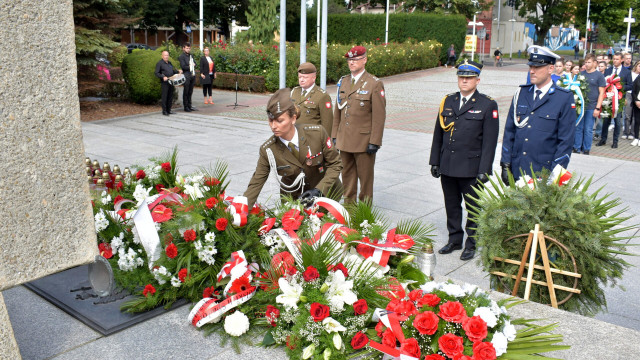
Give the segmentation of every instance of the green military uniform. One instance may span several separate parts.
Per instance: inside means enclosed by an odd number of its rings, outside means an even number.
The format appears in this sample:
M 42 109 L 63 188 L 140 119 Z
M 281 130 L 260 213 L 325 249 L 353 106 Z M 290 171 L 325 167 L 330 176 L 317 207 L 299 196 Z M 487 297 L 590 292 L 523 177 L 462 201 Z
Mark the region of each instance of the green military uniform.
M 291 91 L 291 97 L 294 102 L 300 109 L 300 116 L 297 120 L 297 124 L 304 125 L 322 125 L 327 132 L 332 131 L 333 121 L 332 100 L 325 90 L 314 84 L 310 90 L 302 97 L 302 87 L 298 86 Z

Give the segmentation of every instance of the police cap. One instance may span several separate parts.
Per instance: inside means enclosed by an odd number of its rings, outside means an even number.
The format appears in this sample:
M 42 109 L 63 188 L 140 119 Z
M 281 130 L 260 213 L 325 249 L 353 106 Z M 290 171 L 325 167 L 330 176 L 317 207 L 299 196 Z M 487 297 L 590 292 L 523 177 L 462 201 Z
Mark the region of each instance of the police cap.
M 536 67 L 550 65 L 552 65 L 557 61 L 555 60 L 561 58 L 550 50 L 548 48 L 536 45 L 532 45 L 528 48 L 529 58 L 528 65 Z
M 462 77 L 476 77 L 480 75 L 483 65 L 474 61 L 466 60 L 458 65 L 457 76 Z

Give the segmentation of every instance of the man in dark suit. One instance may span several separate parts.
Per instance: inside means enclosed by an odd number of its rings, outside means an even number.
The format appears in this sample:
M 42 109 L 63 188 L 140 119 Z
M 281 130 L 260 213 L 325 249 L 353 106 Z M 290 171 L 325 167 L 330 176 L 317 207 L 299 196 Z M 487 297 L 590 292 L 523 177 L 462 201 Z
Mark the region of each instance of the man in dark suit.
M 612 66 L 606 69 L 604 74 L 605 78 L 613 75 L 614 80 L 617 75 L 623 84 L 623 93 L 632 90 L 633 82 L 630 70 L 626 68 L 622 65 L 622 54 L 618 52 L 613 55 Z M 622 116 L 624 112 L 624 107 L 619 107 L 614 120 L 614 130 L 611 148 L 617 148 L 622 125 Z M 595 146 L 602 146 L 606 144 L 609 127 L 612 120 L 611 115 L 603 120 L 601 139 Z
M 488 181 L 488 175 L 492 174 L 492 167 L 499 130 L 498 107 L 496 101 L 476 90 L 480 80 L 479 76 L 483 65 L 472 61 L 466 61 L 459 65 L 457 72 L 459 91 L 448 95 L 442 100 L 434 132 L 429 163 L 433 177 L 440 178 L 444 196 L 449 236 L 447 245 L 439 250 L 439 254 L 447 254 L 462 248 L 464 233 L 462 226 L 462 203 L 465 199 L 468 205 L 475 206 L 475 202 L 468 195 L 474 195 L 473 186 Z M 475 223 L 467 218 L 466 228 L 467 236 L 465 248 L 460 257 L 463 261 L 471 259 L 475 253 Z
M 183 88 L 183 104 L 185 112 L 197 111 L 197 109 L 193 107 L 191 102 L 192 98 L 193 89 L 195 84 L 195 62 L 191 53 L 190 54 L 191 47 L 189 42 L 183 44 L 183 53 L 179 57 L 180 65 L 185 77 L 185 82 Z
M 162 59 L 157 62 L 154 74 L 161 80 L 161 99 L 163 115 L 167 116 L 170 114 L 175 114 L 171 110 L 173 99 L 173 95 L 174 87 L 168 81 L 170 77 L 178 73 L 182 73 L 182 70 L 176 70 L 169 60 L 169 51 L 162 51 Z

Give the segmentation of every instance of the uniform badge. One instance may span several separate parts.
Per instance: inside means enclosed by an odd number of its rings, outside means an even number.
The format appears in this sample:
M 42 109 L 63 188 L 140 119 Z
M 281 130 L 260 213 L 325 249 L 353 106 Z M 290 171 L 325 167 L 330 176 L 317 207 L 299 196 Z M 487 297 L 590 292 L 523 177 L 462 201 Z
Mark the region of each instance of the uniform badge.
M 326 145 L 328 149 L 331 149 L 333 145 L 333 144 L 329 136 L 326 141 Z
M 331 102 L 326 102 L 325 107 L 326 105 L 326 108 L 330 109 L 331 107 Z
M 319 172 L 319 173 L 323 173 L 324 172 L 324 168 L 321 166 L 318 168 Z
M 380 94 L 383 98 L 385 95 L 385 94 L 384 90 L 382 90 L 381 89 Z
M 360 103 L 361 108 L 362 107 L 364 107 L 364 103 L 362 100 Z
M 576 107 L 575 103 L 572 103 L 571 106 L 572 109 L 575 109 Z
M 493 111 L 492 115 L 494 119 L 497 119 L 498 117 L 498 112 L 497 110 L 493 110 Z

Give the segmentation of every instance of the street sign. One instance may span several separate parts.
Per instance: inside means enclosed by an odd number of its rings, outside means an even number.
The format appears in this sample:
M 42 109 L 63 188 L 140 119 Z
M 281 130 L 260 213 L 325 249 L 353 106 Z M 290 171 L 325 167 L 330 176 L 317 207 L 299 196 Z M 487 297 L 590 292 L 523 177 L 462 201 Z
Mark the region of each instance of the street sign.
M 477 36 L 475 35 L 466 35 L 465 42 L 464 51 L 467 52 L 471 52 L 476 50 Z

